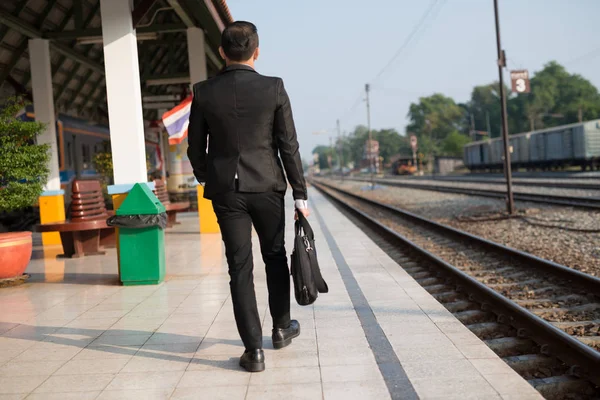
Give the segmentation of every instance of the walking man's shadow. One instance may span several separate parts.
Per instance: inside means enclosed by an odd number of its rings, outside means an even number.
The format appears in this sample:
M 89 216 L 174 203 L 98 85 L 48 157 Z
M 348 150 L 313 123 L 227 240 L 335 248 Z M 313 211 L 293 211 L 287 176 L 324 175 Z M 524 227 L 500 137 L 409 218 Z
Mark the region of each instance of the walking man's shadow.
M 225 359 L 228 355 L 209 354 L 211 359 L 199 358 L 196 353 L 200 347 L 207 349 L 213 346 L 221 344 L 239 347 L 239 354 L 243 352 L 244 348 L 240 340 L 206 338 L 169 333 L 160 333 L 162 337 L 160 343 L 151 343 L 156 346 L 171 345 L 168 350 L 161 352 L 155 352 L 138 344 L 134 345 L 120 344 L 111 344 L 109 340 L 98 340 L 102 338 L 107 338 L 113 336 L 146 335 L 150 337 L 156 332 L 135 330 L 115 329 L 104 330 L 96 329 L 25 325 L 21 324 L 5 333 L 1 337 L 59 344 L 115 354 L 135 356 L 167 361 L 172 361 L 206 366 L 230 370 L 241 370 L 238 364 L 239 355 Z M 199 343 L 194 351 L 190 351 L 191 345 Z M 65 336 L 81 336 L 81 339 L 70 338 Z M 193 352 L 193 356 L 188 355 Z

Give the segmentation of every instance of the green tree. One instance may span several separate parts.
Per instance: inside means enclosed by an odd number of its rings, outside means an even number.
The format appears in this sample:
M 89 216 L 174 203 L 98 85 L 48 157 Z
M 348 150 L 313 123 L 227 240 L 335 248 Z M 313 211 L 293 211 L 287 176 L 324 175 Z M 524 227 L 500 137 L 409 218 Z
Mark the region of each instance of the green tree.
M 366 142 L 368 139 L 368 130 L 366 126 L 358 125 L 348 136 L 345 140 L 344 148 L 348 147 L 348 161 L 354 163 L 355 167 L 360 166 L 362 161 L 364 157 L 364 151 Z
M 444 140 L 442 144 L 442 151 L 444 155 L 453 156 L 459 157 L 463 155 L 463 147 L 472 140 L 466 135 L 455 131 L 448 135 Z
M 568 74 L 564 68 L 555 63 L 549 63 L 543 70 L 538 72 L 532 77 L 530 82 L 531 88 L 531 93 L 527 94 L 514 95 L 508 102 L 518 105 L 515 107 L 510 107 L 509 119 L 512 121 L 510 133 L 518 133 L 541 128 L 547 125 L 551 126 L 565 123 L 558 120 L 552 120 L 547 117 L 555 111 L 557 100 L 561 97 L 560 90 L 561 81 L 568 79 Z
M 470 101 L 465 105 L 466 113 L 465 115 L 466 119 L 463 123 L 466 128 L 465 133 L 469 133 L 473 128 L 478 131 L 488 131 L 488 122 L 489 120 L 490 137 L 499 137 L 501 134 L 501 109 L 499 83 L 495 82 L 493 83 L 474 87 L 471 96 Z M 509 93 L 507 88 L 507 94 Z
M 532 80 L 532 86 L 535 82 L 535 88 L 541 87 L 545 88 L 553 84 L 556 88 L 553 93 L 556 95 L 553 105 L 549 110 L 551 114 L 563 114 L 562 120 L 551 115 L 546 115 L 544 121 L 544 126 L 554 126 L 569 123 L 579 122 L 580 112 L 582 120 L 596 119 L 600 117 L 600 95 L 597 88 L 588 80 L 577 74 L 569 74 L 564 67 L 554 61 L 547 64 L 542 71 L 538 72 Z
M 319 158 L 319 168 L 322 170 L 326 170 L 330 168 L 329 163 L 328 157 L 332 156 L 331 157 L 332 166 L 336 166 L 337 158 L 330 146 L 319 145 L 314 148 L 312 154 L 318 154 Z
M 379 155 L 383 158 L 383 162 L 386 163 L 390 161 L 390 157 L 410 147 L 410 146 L 405 136 L 401 136 L 395 129 L 385 129 L 377 131 L 373 131 L 372 134 L 373 139 L 379 141 Z
M 344 166 L 352 162 L 356 167 L 360 165 L 365 158 L 365 146 L 368 139 L 368 128 L 362 125 L 358 125 L 350 134 L 341 139 L 342 146 L 338 144 L 334 158 L 336 161 L 341 149 L 343 149 L 343 156 Z M 371 130 L 372 139 L 379 142 L 379 154 L 383 159 L 384 163 L 389 162 L 391 156 L 399 153 L 408 154 L 411 152 L 408 138 L 399 134 L 395 129 L 383 129 L 381 130 Z
M 441 144 L 446 137 L 457 130 L 463 130 L 464 119 L 464 109 L 457 105 L 452 98 L 436 93 L 434 95 L 420 98 L 418 103 L 412 103 L 409 108 L 408 117 L 410 122 L 406 129 L 407 134 L 412 132 L 419 138 L 419 151 L 430 154 L 434 154 L 439 153 Z
M 513 134 L 572 123 L 582 120 L 596 119 L 600 117 L 600 95 L 597 88 L 584 78 L 576 74 L 569 74 L 565 68 L 553 60 L 545 65 L 543 69 L 535 73 L 530 81 L 531 93 L 527 94 L 512 94 L 507 101 L 509 133 Z M 492 124 L 492 130 L 495 134 L 495 128 L 500 129 L 500 114 L 498 114 L 497 124 Z M 497 106 L 499 111 L 500 104 L 498 99 Z
M 41 123 L 32 121 L 24 121 L 16 117 L 17 113 L 26 105 L 20 98 L 13 98 L 8 101 L 0 112 L 0 212 L 7 212 L 33 206 L 43 191 L 43 187 L 47 181 L 49 173 L 48 161 L 50 157 L 48 145 L 35 145 L 35 138 L 44 131 L 45 125 Z

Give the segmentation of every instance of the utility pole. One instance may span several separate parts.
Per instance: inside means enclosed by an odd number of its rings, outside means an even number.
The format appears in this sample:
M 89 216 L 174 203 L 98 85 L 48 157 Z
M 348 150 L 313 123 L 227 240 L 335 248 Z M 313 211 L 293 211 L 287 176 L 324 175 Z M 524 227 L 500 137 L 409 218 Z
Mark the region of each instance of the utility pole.
M 329 162 L 329 166 L 330 172 L 333 176 L 333 162 L 332 158 L 334 153 L 333 148 L 333 138 L 330 134 L 329 138 L 330 144 L 330 154 L 328 158 Z
M 372 135 L 371 131 L 370 112 L 370 101 L 369 96 L 370 86 L 368 83 L 365 85 L 366 97 L 367 117 L 368 131 L 368 137 L 367 152 L 369 161 L 369 165 L 371 174 L 371 189 L 375 188 L 374 187 L 374 172 L 373 168 L 372 145 Z
M 498 66 L 500 91 L 502 122 L 502 133 L 504 148 L 504 169 L 507 187 L 507 210 L 510 215 L 514 214 L 514 202 L 512 188 L 512 178 L 508 132 L 507 113 L 505 90 L 503 79 L 503 69 L 506 65 L 506 60 L 504 51 L 502 49 L 500 35 L 499 17 L 498 8 L 498 0 L 494 0 L 495 23 L 496 31 Z
M 535 118 L 534 116 L 530 116 L 529 121 L 530 119 L 530 131 L 534 131 L 535 129 Z
M 431 126 L 431 121 L 430 123 L 429 119 L 425 119 L 427 130 L 431 148 L 430 147 L 428 158 L 428 168 L 427 168 L 431 175 L 433 175 L 434 163 L 434 144 Z
M 341 131 L 340 125 L 340 121 L 338 118 L 337 123 L 338 138 L 339 148 L 339 154 L 340 174 L 340 178 L 342 182 L 343 180 L 343 174 L 344 176 L 343 169 L 344 168 L 343 145 Z
M 489 116 L 489 112 L 487 110 L 486 113 L 486 122 L 487 126 L 488 138 L 491 138 L 492 136 Z

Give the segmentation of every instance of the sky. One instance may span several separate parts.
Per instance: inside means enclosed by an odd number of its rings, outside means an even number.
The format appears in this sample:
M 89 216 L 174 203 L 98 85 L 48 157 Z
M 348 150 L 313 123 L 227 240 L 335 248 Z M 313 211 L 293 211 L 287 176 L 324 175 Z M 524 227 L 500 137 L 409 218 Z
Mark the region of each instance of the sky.
M 498 80 L 493 0 L 250 0 L 227 0 L 233 19 L 251 21 L 258 26 L 261 54 L 255 68 L 262 74 L 282 77 L 291 100 L 302 157 L 308 161 L 316 144 L 329 144 L 329 137 L 337 135 L 336 120 L 340 118 L 341 132 L 350 132 L 359 124 L 366 125 L 367 117 L 364 90 L 366 82 L 370 84 L 371 124 L 373 129 L 396 128 L 402 135 L 407 124 L 406 116 L 411 102 L 417 102 L 419 97 L 439 93 L 452 97 L 458 102 L 467 102 L 474 86 L 485 84 Z M 600 88 L 600 32 L 598 26 L 600 0 L 499 0 L 502 46 L 506 52 L 508 69 L 528 69 L 531 75 L 549 61 L 555 60 L 562 64 L 572 73 L 578 73 Z M 421 27 L 405 47 L 401 48 L 417 25 Z M 432 11 L 423 19 L 430 6 Z M 400 49 L 398 57 L 390 62 Z

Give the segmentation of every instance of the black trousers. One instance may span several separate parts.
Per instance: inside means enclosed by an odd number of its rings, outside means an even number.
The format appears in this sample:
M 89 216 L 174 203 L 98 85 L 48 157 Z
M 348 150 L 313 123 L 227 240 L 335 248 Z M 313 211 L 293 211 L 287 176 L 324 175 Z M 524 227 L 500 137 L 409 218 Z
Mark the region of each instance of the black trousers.
M 262 349 L 262 330 L 256 300 L 253 278 L 253 264 L 251 234 L 253 225 L 258 235 L 263 259 L 266 266 L 267 284 L 269 296 L 269 306 L 274 328 L 286 328 L 290 322 L 290 278 L 284 242 L 285 226 L 284 203 L 284 194 L 275 192 L 251 193 L 232 192 L 212 198 L 213 207 L 216 214 L 225 246 L 230 278 L 230 286 L 236 323 L 240 336 L 247 350 Z

